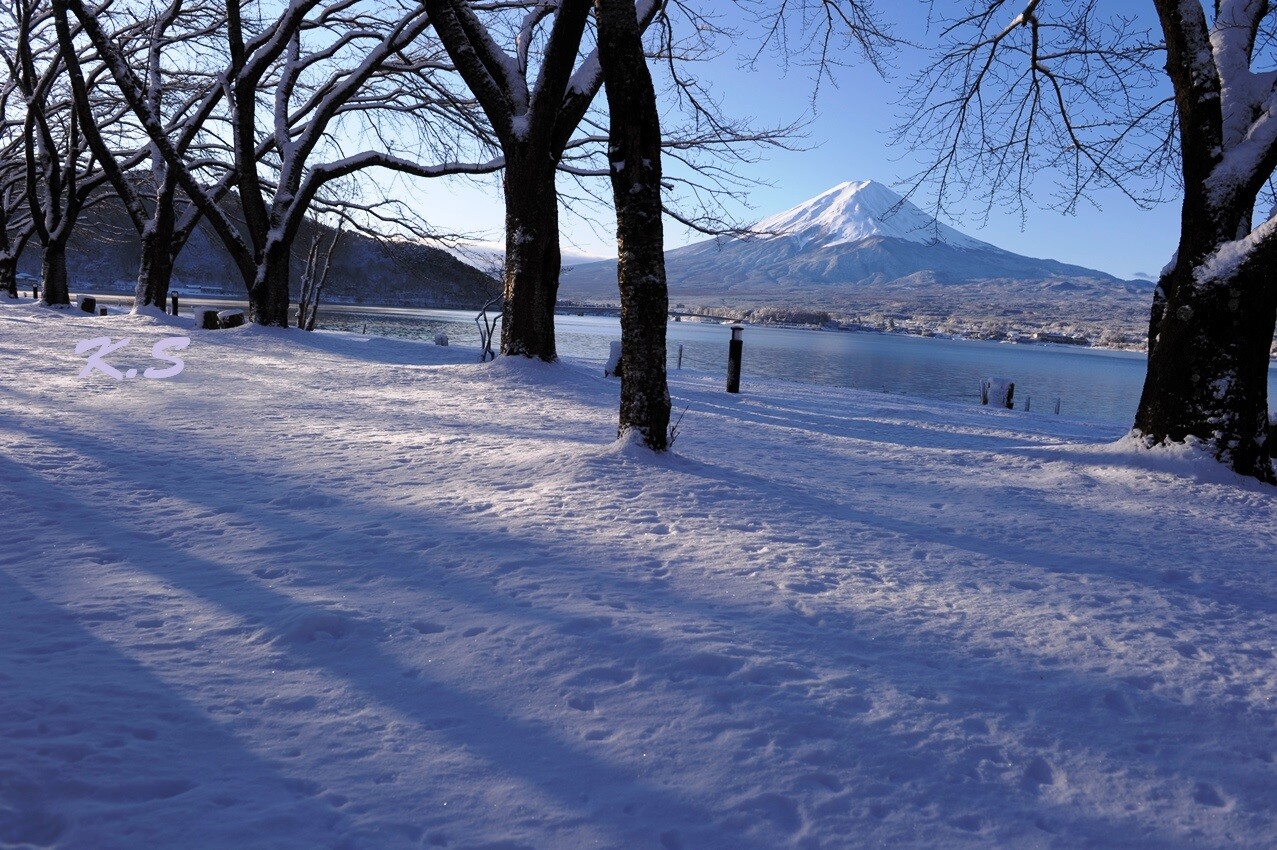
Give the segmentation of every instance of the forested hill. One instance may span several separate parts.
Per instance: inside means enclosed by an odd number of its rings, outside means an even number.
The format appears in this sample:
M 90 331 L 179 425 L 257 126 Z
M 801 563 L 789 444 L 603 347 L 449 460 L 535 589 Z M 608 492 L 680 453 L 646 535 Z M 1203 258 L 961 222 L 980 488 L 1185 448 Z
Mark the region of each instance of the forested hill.
M 380 241 L 347 231 L 342 235 L 324 292 L 324 299 L 349 298 L 358 303 L 413 307 L 476 308 L 501 291 L 499 282 L 441 249 L 413 243 Z M 123 210 L 115 203 L 104 203 L 84 212 L 67 256 L 72 291 L 133 290 L 139 263 L 139 241 Z M 244 288 L 232 261 L 209 226 L 201 225 L 179 257 L 172 287 L 180 292 L 184 286 L 221 287 L 239 296 Z M 314 233 L 314 225 L 305 223 L 295 243 L 291 291 L 297 298 L 306 253 Z M 40 268 L 40 245 L 32 240 L 20 263 L 20 270 L 38 277 Z

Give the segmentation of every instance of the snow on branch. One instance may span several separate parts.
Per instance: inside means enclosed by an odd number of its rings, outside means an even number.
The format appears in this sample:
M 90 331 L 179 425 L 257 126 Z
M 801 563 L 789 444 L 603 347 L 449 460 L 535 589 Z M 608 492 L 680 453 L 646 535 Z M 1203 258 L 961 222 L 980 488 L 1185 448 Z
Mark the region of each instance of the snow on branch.
M 1206 286 L 1217 283 L 1230 283 L 1236 279 L 1241 268 L 1253 259 L 1261 251 L 1269 252 L 1277 247 L 1277 216 L 1268 219 L 1241 239 L 1224 243 L 1194 270 L 1194 280 L 1200 286 Z

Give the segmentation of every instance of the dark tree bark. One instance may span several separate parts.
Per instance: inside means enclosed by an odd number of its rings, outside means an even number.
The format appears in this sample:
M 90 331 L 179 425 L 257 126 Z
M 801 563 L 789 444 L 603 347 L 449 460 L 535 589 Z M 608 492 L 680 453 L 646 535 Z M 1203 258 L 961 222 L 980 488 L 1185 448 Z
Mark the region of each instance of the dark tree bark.
M 145 224 L 140 234 L 141 240 L 139 269 L 134 301 L 134 309 L 150 306 L 165 310 L 175 261 L 189 234 L 180 235 L 176 232 L 175 181 L 165 180 L 156 196 L 154 209 L 150 221 Z
M 29 223 L 11 236 L 8 226 L 16 210 L 11 208 L 4 211 L 0 225 L 0 286 L 11 299 L 18 299 L 17 266 L 20 258 L 33 233 L 33 229 Z
M 622 359 L 618 437 L 634 429 L 648 447 L 660 452 L 667 448 L 670 407 L 666 370 L 666 329 L 668 303 L 663 241 L 661 187 L 661 130 L 652 81 L 646 62 L 634 0 L 595 0 L 600 56 L 610 117 L 608 158 L 617 219 L 618 279 L 621 301 Z
M 3 255 L 0 259 L 0 288 L 4 289 L 9 298 L 18 299 L 17 272 L 18 257 Z
M 291 276 L 290 262 L 291 254 L 289 247 L 282 239 L 272 239 L 267 242 L 257 267 L 257 277 L 249 293 L 250 321 L 261 325 L 289 327 L 289 284 Z
M 1252 144 L 1271 148 L 1257 159 L 1245 159 L 1230 151 L 1240 142 L 1229 131 L 1226 110 L 1239 107 L 1225 100 L 1222 66 L 1240 61 L 1249 66 L 1264 3 L 1235 13 L 1250 18 L 1215 22 L 1224 35 L 1213 43 L 1202 6 L 1170 0 L 1155 0 L 1168 48 L 1166 71 L 1174 87 L 1181 143 L 1181 168 L 1184 179 L 1180 240 L 1175 262 L 1161 278 L 1151 313 L 1148 369 L 1134 428 L 1150 444 L 1195 438 L 1204 442 L 1217 458 L 1240 474 L 1277 484 L 1268 437 L 1267 376 L 1277 314 L 1277 235 L 1251 229 L 1255 197 L 1277 161 L 1277 139 L 1253 116 Z
M 42 281 L 41 301 L 50 305 L 70 305 L 69 284 L 66 260 L 66 240 L 54 240 L 43 245 L 41 273 Z
M 1203 288 L 1194 278 L 1201 266 L 1182 262 L 1161 279 L 1151 327 L 1148 370 L 1135 420 L 1135 430 L 1151 443 L 1201 439 L 1218 458 L 1240 474 L 1276 484 L 1269 441 L 1267 379 L 1270 366 L 1270 350 L 1277 321 L 1277 291 L 1272 284 L 1277 259 L 1272 252 L 1263 252 L 1223 279 Z
M 534 163 L 523 160 L 528 151 L 516 151 L 517 159 L 507 159 L 504 180 L 506 219 L 505 299 L 503 308 L 501 352 L 507 355 L 523 355 L 553 362 L 557 357 L 554 316 L 561 265 L 554 161 L 547 150 L 532 151 Z

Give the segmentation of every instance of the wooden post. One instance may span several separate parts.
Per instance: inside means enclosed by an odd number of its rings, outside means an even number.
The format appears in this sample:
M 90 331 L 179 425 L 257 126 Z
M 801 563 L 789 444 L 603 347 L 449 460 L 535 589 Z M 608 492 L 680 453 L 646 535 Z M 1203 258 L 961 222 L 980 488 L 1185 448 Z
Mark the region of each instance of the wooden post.
M 99 316 L 108 316 L 108 309 L 104 306 L 99 308 Z
M 39 299 L 39 289 L 38 285 L 34 284 L 32 286 L 32 297 L 35 301 Z
M 683 352 L 684 348 L 683 344 L 679 344 L 678 349 L 677 365 L 677 369 L 681 370 L 682 363 L 683 357 Z
M 171 311 L 173 316 L 177 316 L 179 313 L 179 293 L 175 291 L 171 293 Z
M 1057 397 L 1054 410 L 1056 415 L 1060 415 L 1061 403 L 1061 399 Z
M 744 327 L 734 324 L 731 328 L 731 339 L 729 343 L 729 356 L 727 378 L 727 393 L 739 393 L 742 360 L 743 343 L 742 336 Z
M 987 405 L 991 404 L 1013 410 L 1013 398 L 1015 383 L 1005 378 L 991 378 L 984 378 L 981 383 L 981 405 Z

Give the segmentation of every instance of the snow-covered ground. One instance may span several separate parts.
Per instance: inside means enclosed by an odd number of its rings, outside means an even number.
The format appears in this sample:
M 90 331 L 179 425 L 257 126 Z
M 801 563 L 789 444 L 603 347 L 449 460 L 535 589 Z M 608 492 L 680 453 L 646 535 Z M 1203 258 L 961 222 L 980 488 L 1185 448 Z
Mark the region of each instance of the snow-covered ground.
M 1112 429 L 1080 422 L 823 387 L 748 381 L 741 396 L 725 395 L 719 375 L 673 373 L 672 392 L 683 417 L 673 455 L 660 459 L 612 440 L 617 388 L 594 364 L 476 363 L 472 349 L 258 328 L 193 331 L 187 319 L 88 315 L 0 303 L 0 848 L 306 848 L 534 848 L 1189 847 L 1277 847 L 1277 497 L 1185 452 L 1138 453 Z M 104 335 L 131 342 L 106 360 L 121 370 L 168 367 L 149 352 L 164 337 L 190 336 L 180 375 L 154 379 L 81 378 L 77 342 Z

